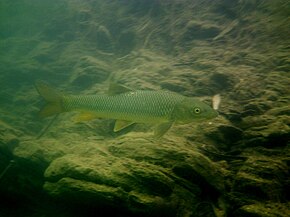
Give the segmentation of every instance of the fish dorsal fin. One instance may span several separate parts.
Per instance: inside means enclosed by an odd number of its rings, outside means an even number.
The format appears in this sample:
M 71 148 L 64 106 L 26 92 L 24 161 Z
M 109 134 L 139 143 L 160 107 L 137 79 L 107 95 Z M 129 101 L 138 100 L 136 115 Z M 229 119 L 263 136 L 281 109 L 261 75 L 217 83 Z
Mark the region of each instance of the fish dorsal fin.
M 159 138 L 163 136 L 171 127 L 173 123 L 174 122 L 166 122 L 164 123 L 163 123 L 159 125 L 155 128 L 154 135 L 155 138 Z
M 76 122 L 87 121 L 92 120 L 97 118 L 99 117 L 95 114 L 97 113 L 91 112 L 80 112 L 82 113 L 78 114 L 74 117 L 74 121 Z
M 109 85 L 108 95 L 113 96 L 113 95 L 117 95 L 119 94 L 133 91 L 133 90 L 123 85 L 117 83 L 111 82 Z
M 135 123 L 131 121 L 117 120 L 116 120 L 114 128 L 114 132 L 117 132 Z

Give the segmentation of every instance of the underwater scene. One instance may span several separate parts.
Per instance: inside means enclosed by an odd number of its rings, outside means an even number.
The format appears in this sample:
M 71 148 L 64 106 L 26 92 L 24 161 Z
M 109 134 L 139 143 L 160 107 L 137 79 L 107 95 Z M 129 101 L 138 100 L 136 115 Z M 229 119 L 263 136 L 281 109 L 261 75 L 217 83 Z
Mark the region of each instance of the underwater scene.
M 290 152 L 290 2 L 285 0 L 0 0 L 0 217 L 200 217 L 288 217 L 290 212 L 290 180 L 289 176 Z

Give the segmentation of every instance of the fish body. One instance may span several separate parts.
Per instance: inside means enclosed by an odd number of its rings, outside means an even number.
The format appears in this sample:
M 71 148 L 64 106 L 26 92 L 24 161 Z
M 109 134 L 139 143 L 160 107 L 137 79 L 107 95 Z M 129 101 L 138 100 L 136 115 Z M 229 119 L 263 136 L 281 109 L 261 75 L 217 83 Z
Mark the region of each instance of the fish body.
M 156 91 L 142 90 L 134 91 L 121 86 L 122 92 L 105 95 L 65 95 L 57 92 L 56 90 L 41 82 L 36 84 L 36 87 L 38 91 L 48 103 L 40 112 L 40 116 L 45 117 L 64 112 L 75 111 L 79 111 L 84 115 L 80 115 L 80 120 L 87 120 L 95 118 L 103 118 L 116 119 L 117 121 L 115 125 L 114 131 L 118 131 L 134 123 L 148 123 L 157 124 L 158 126 L 155 131 L 155 135 L 158 137 L 162 136 L 171 126 L 174 123 L 187 123 L 195 121 L 213 118 L 217 116 L 217 112 L 208 105 L 196 99 L 191 98 L 171 92 L 163 91 Z M 112 89 L 118 89 L 116 86 Z
M 95 113 L 96 117 L 113 119 L 120 120 L 132 121 L 138 123 L 155 123 L 166 122 L 169 120 L 174 119 L 173 114 L 174 109 L 185 97 L 169 93 L 164 92 L 148 91 L 135 91 L 120 94 L 112 96 L 102 95 L 91 95 L 83 96 L 85 95 L 75 96 L 67 96 L 63 97 L 63 107 L 64 111 L 87 111 Z

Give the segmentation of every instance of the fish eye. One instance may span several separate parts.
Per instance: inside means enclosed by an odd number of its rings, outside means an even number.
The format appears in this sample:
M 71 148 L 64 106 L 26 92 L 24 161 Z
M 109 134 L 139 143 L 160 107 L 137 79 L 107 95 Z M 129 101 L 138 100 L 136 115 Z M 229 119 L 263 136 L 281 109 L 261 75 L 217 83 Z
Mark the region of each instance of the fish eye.
M 193 110 L 195 114 L 199 114 L 201 111 L 201 109 L 197 107 L 196 106 Z

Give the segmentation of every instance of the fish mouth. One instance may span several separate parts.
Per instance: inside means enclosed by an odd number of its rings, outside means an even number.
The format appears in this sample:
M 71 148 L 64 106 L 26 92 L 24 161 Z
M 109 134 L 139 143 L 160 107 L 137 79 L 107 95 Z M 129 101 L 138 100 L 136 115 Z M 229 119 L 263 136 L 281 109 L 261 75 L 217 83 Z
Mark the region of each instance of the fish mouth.
M 217 110 L 215 110 L 211 112 L 210 118 L 214 118 L 218 116 L 219 114 Z
M 216 118 L 219 114 L 217 110 L 213 110 L 209 111 L 205 117 L 205 119 L 209 119 Z

